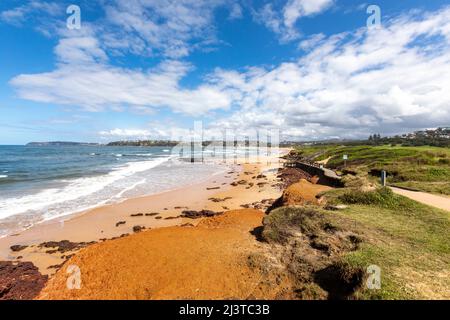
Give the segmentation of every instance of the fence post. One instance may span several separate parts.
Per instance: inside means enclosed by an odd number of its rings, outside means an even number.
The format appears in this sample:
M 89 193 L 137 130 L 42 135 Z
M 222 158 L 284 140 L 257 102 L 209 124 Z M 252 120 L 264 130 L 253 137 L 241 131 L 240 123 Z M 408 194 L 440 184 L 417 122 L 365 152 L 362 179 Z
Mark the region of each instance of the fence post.
M 381 173 L 381 184 L 384 188 L 386 185 L 386 171 L 382 170 Z

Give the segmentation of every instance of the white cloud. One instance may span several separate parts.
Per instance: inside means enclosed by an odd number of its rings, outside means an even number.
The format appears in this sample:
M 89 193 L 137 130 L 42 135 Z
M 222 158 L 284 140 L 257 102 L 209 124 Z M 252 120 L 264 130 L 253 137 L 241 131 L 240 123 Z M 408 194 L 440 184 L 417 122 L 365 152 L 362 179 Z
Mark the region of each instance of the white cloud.
M 298 37 L 297 31 L 292 29 L 284 29 L 281 19 L 278 12 L 273 9 L 273 5 L 271 3 L 267 3 L 260 9 L 254 12 L 254 17 L 256 21 L 264 25 L 273 32 L 282 35 L 282 39 L 285 40 L 293 39 Z
M 319 13 L 330 7 L 333 3 L 333 0 L 289 0 L 283 10 L 284 23 L 286 27 L 293 27 L 297 20 L 302 17 L 311 15 Z
M 17 26 L 21 25 L 32 15 L 37 18 L 43 14 L 53 16 L 64 13 L 60 4 L 49 2 L 32 0 L 24 4 L 12 9 L 7 10 L 0 12 L 0 21 Z
M 94 28 L 90 30 L 88 25 L 82 34 L 65 34 L 55 49 L 58 60 L 57 68 L 52 72 L 18 76 L 11 80 L 20 97 L 34 101 L 77 106 L 94 111 L 107 109 L 122 110 L 128 107 L 137 110 L 150 112 L 164 108 L 196 116 L 203 116 L 214 110 L 237 110 L 233 114 L 217 119 L 209 126 L 208 130 L 231 128 L 243 131 L 259 128 L 282 128 L 285 134 L 305 139 L 338 137 L 360 137 L 376 132 L 388 134 L 413 130 L 419 128 L 449 125 L 450 119 L 450 6 L 439 11 L 402 16 L 384 23 L 382 28 L 375 30 L 361 29 L 328 37 L 317 35 L 305 40 L 300 46 L 306 53 L 297 60 L 285 63 L 272 68 L 250 67 L 243 71 L 218 69 L 195 88 L 185 89 L 179 82 L 194 68 L 189 63 L 168 59 L 155 68 L 144 70 L 112 66 L 100 39 L 96 38 Z M 281 27 L 274 22 L 273 28 Z
M 129 108 L 136 113 L 148 114 L 162 108 L 168 108 L 173 111 L 191 115 L 203 115 L 212 110 L 230 108 L 232 100 L 227 92 L 205 83 L 193 89 L 184 89 L 178 84 L 182 79 L 194 67 L 188 63 L 172 60 L 164 60 L 156 67 L 146 70 L 117 67 L 112 65 L 104 47 L 104 43 L 96 37 L 97 26 L 90 23 L 84 23 L 82 30 L 69 30 L 64 28 L 59 31 L 61 38 L 54 50 L 57 61 L 57 67 L 54 71 L 38 74 L 23 74 L 13 78 L 10 82 L 17 90 L 18 95 L 22 98 L 39 102 L 76 106 L 88 111 L 100 111 L 109 109 L 119 111 Z
M 239 19 L 242 15 L 242 9 L 237 0 L 115 0 L 109 1 L 97 0 L 92 2 L 98 8 L 104 10 L 104 16 L 94 24 L 84 19 L 84 10 L 89 10 L 89 5 L 82 6 L 83 29 L 88 23 L 103 47 L 110 54 L 121 55 L 129 53 L 142 56 L 161 56 L 165 58 L 178 59 L 187 56 L 195 50 L 210 50 L 221 43 L 216 37 L 216 30 L 214 22 L 214 15 L 216 10 L 223 7 L 229 10 L 229 19 Z M 62 29 L 65 22 L 66 14 L 64 4 L 57 1 L 45 1 L 29 0 L 28 2 L 15 8 L 0 12 L 0 21 L 18 26 L 23 25 L 28 19 L 32 19 L 34 28 L 47 36 L 58 35 L 66 31 Z
M 233 20 L 235 19 L 239 19 L 243 17 L 243 12 L 242 8 L 239 3 L 233 3 L 231 6 L 229 17 L 229 19 Z
M 188 56 L 194 49 L 208 47 L 217 43 L 214 21 L 214 13 L 217 8 L 228 5 L 230 9 L 230 17 L 238 18 L 241 13 L 239 5 L 231 0 L 163 0 L 159 1 L 149 0 L 117 0 L 105 6 L 106 16 L 105 21 L 106 25 L 102 29 L 103 38 L 107 47 L 124 51 L 130 50 L 133 54 L 148 55 L 160 55 L 175 59 Z
M 7 23 L 15 25 L 19 25 L 24 21 L 26 12 L 24 8 L 23 7 L 19 7 L 17 8 L 1 12 L 0 16 L 0 20 Z
M 98 61 L 105 61 L 109 59 L 103 49 L 101 49 L 98 41 L 95 37 L 88 35 L 85 36 L 81 35 L 80 36 L 65 38 L 61 39 L 55 49 L 55 53 L 57 57 L 59 62 L 69 64 L 73 64 L 77 63 L 81 64 L 86 63 L 92 63 Z
M 123 129 L 117 128 L 111 130 L 105 131 L 101 131 L 100 130 L 99 135 L 104 137 L 119 138 L 142 138 L 144 139 L 150 137 L 152 133 L 151 131 L 143 129 Z
M 193 139 L 195 141 L 215 141 L 225 139 L 230 142 L 235 139 L 242 140 L 247 137 L 251 140 L 256 140 L 258 132 L 262 135 L 269 132 L 266 130 L 260 130 L 256 131 L 255 128 L 247 128 L 243 130 L 236 130 L 232 129 L 226 130 L 216 126 L 203 126 L 202 122 L 193 123 L 192 126 L 187 128 L 179 126 L 173 123 L 155 123 L 153 122 L 148 125 L 148 128 L 130 129 L 117 128 L 98 132 L 98 135 L 104 140 L 109 140 L 128 139 L 132 140 L 143 139 L 161 140 L 182 141 L 189 142 Z
M 82 64 L 61 63 L 58 69 L 52 72 L 32 75 L 21 75 L 11 80 L 11 84 L 17 88 L 19 96 L 25 99 L 42 102 L 78 106 L 89 111 L 98 111 L 110 108 L 120 110 L 126 107 L 134 107 L 142 110 L 168 107 L 173 111 L 193 115 L 203 115 L 213 109 L 226 109 L 231 105 L 231 100 L 226 92 L 210 85 L 206 84 L 201 85 L 191 90 L 184 89 L 179 86 L 179 82 L 192 66 L 185 63 L 174 61 L 166 61 L 157 67 L 146 72 L 115 67 L 106 64 L 93 62 Z M 80 53 L 79 59 L 86 59 Z
M 131 129 L 115 128 L 110 130 L 106 130 L 98 132 L 98 134 L 103 140 L 131 139 L 129 140 L 144 139 L 163 140 L 180 141 L 184 140 L 189 141 L 191 136 L 195 136 L 200 139 L 201 135 L 197 137 L 193 131 L 189 128 L 185 128 L 179 127 L 171 123 L 170 127 L 167 123 L 157 122 L 159 123 L 152 123 L 148 125 L 148 128 Z M 211 137 L 208 135 L 212 132 L 207 129 L 204 132 L 206 137 Z
M 450 6 L 440 11 L 412 16 L 404 16 L 385 23 L 384 28 L 370 31 L 363 29 L 327 37 L 313 37 L 313 45 L 307 43 L 303 46 L 309 53 L 295 62 L 285 63 L 273 69 L 259 70 L 256 75 L 217 69 L 215 82 L 219 87 L 237 90 L 242 109 L 231 116 L 217 121 L 217 126 L 242 128 L 253 127 L 283 127 L 286 133 L 306 138 L 331 137 L 362 137 L 372 132 L 396 133 L 423 127 L 433 127 L 450 123 L 450 24 Z
M 317 46 L 326 38 L 324 34 L 322 33 L 318 33 L 320 34 L 315 34 L 300 42 L 299 47 L 301 49 L 307 51 Z
M 263 24 L 272 31 L 280 36 L 280 42 L 287 42 L 300 38 L 300 34 L 295 25 L 300 18 L 308 16 L 322 12 L 329 8 L 334 2 L 334 0 L 288 0 L 282 9 L 278 11 L 274 7 L 272 3 L 268 3 L 258 10 L 254 12 L 254 17 L 258 22 Z

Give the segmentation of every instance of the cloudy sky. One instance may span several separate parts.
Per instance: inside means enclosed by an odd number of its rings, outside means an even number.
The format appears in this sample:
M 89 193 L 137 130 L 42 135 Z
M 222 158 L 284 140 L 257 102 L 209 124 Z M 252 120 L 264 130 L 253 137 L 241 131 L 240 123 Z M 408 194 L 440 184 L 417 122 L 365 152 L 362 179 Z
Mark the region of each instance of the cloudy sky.
M 0 144 L 22 144 L 31 141 L 59 140 L 101 142 L 124 139 L 167 138 L 184 135 L 198 121 L 202 121 L 207 135 L 216 137 L 225 129 L 236 130 L 238 134 L 250 134 L 258 129 L 280 129 L 284 138 L 300 140 L 367 137 L 371 133 L 389 135 L 422 129 L 450 125 L 450 6 L 446 0 L 379 0 L 369 3 L 353 0 L 284 0 L 276 1 L 234 0 L 123 0 L 47 1 L 1 0 L 0 5 L 0 38 L 2 42 L 0 53 Z M 67 6 L 77 4 L 81 10 L 81 29 L 67 28 Z M 367 7 L 377 4 L 381 10 L 381 26 L 367 28 Z

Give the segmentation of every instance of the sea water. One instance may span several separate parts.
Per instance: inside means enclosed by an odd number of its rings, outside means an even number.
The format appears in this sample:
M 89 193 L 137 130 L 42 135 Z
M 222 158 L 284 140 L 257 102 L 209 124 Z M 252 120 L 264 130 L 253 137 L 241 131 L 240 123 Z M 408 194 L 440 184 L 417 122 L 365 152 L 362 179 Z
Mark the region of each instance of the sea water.
M 128 198 L 157 193 L 198 182 L 228 170 L 229 166 L 212 163 L 191 164 L 172 154 L 169 147 L 120 147 L 98 146 L 0 146 L 0 237 L 28 228 L 40 222 L 65 216 L 104 204 L 116 203 Z

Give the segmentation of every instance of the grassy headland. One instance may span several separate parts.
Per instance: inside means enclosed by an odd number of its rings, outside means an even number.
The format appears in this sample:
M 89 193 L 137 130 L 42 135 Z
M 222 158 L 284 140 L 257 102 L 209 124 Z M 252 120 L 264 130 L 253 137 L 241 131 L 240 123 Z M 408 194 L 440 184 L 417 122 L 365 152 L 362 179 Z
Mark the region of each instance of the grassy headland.
M 292 289 L 297 299 L 312 299 L 334 298 L 341 299 L 450 299 L 450 272 L 448 268 L 450 261 L 450 213 L 421 204 L 407 198 L 394 194 L 389 188 L 381 188 L 370 191 L 362 191 L 356 188 L 343 188 L 324 192 L 321 196 L 327 200 L 320 205 L 284 206 L 272 211 L 264 220 L 262 235 L 264 240 L 275 247 L 272 252 L 279 250 L 280 259 L 292 282 Z M 381 271 L 381 289 L 370 289 L 366 284 L 368 266 L 378 266 Z
M 382 271 L 382 283 L 381 290 L 363 290 L 359 293 L 361 298 L 379 298 L 388 299 L 411 298 L 415 299 L 430 298 L 450 298 L 450 272 L 448 268 L 450 260 L 450 216 L 448 212 L 430 207 L 393 193 L 390 189 L 381 188 L 373 191 L 367 192 L 346 189 L 329 191 L 326 196 L 330 202 L 347 204 L 347 209 L 328 214 L 339 223 L 347 225 L 352 231 L 362 235 L 365 240 L 361 244 L 358 250 L 351 252 L 343 257 L 344 261 L 354 266 L 366 267 L 371 264 L 378 265 Z
M 299 155 L 310 161 L 325 161 L 327 167 L 343 172 L 349 172 L 358 175 L 367 175 L 378 179 L 381 170 L 386 170 L 388 175 L 387 181 L 390 185 L 409 188 L 432 193 L 450 195 L 450 148 L 443 147 L 419 146 L 381 145 L 377 146 L 369 145 L 348 146 L 342 145 L 330 144 L 328 145 L 322 145 L 304 146 L 295 148 Z M 344 162 L 343 155 L 348 155 L 348 160 Z
M 283 257 L 282 262 L 293 281 L 293 290 L 299 298 L 389 299 L 450 299 L 450 272 L 448 268 L 450 261 L 450 212 L 425 205 L 394 193 L 391 189 L 380 187 L 378 183 L 380 170 L 389 172 L 388 183 L 405 186 L 413 185 L 417 189 L 450 195 L 450 149 L 441 147 L 421 146 L 362 145 L 350 146 L 328 144 L 298 147 L 292 157 L 307 162 L 321 162 L 343 174 L 344 187 L 323 192 L 318 195 L 322 199 L 315 204 L 292 204 L 275 209 L 265 218 L 262 236 L 267 242 L 277 245 Z M 376 290 L 366 287 L 367 268 L 374 265 L 381 269 L 381 288 Z M 349 155 L 345 166 L 343 154 Z

